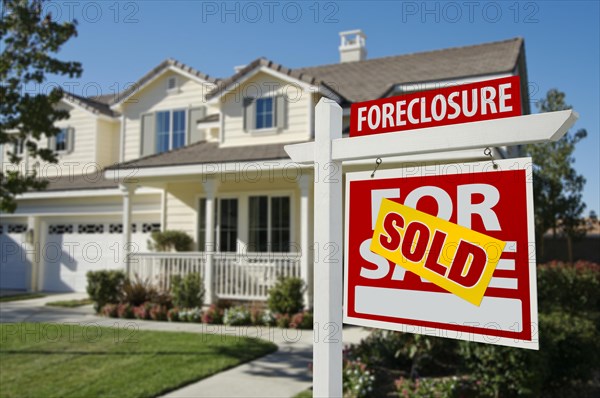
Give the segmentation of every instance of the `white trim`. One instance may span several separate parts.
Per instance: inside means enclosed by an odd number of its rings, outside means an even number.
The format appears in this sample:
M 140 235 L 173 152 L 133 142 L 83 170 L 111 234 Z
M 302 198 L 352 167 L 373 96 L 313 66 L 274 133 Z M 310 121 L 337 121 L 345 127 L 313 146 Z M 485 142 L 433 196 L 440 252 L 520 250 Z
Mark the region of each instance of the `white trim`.
M 198 122 L 196 125 L 197 129 L 205 129 L 207 130 L 213 128 L 219 128 L 221 125 L 220 121 L 215 121 L 217 122 Z
M 117 188 L 109 188 L 105 189 L 75 190 L 61 191 L 37 192 L 26 193 L 18 196 L 17 200 L 33 200 L 57 198 L 67 198 L 92 197 L 121 196 L 121 191 Z M 161 192 L 155 188 L 141 188 L 136 191 L 136 195 L 143 194 L 158 194 Z
M 313 92 L 318 91 L 319 87 L 312 85 L 290 76 L 276 71 L 266 66 L 257 66 L 249 72 L 239 79 L 235 80 L 226 87 L 217 95 L 206 102 L 209 104 L 216 104 L 220 102 L 219 99 L 228 93 L 237 88 L 256 75 L 261 72 L 268 74 L 280 80 L 282 80 L 296 84 L 305 91 Z
M 28 216 L 43 217 L 86 217 L 109 216 L 115 216 L 119 217 L 123 214 L 122 210 L 120 211 L 94 211 L 93 213 L 88 211 L 86 212 L 75 212 L 71 213 L 65 212 L 32 213 L 14 214 L 2 214 L 2 218 L 27 218 Z M 132 213 L 138 215 L 160 215 L 160 210 L 133 210 Z
M 492 74 L 460 78 L 452 80 L 440 80 L 416 82 L 396 84 L 390 92 L 399 95 L 410 93 L 443 88 L 446 87 L 452 87 L 470 83 L 474 83 L 488 80 L 514 76 L 514 73 L 504 73 L 500 74 Z M 410 90 L 403 90 L 403 88 L 410 88 Z
M 169 65 L 158 72 L 152 77 L 141 85 L 137 87 L 130 93 L 126 96 L 119 99 L 120 100 L 109 107 L 114 110 L 121 110 L 125 101 L 134 95 L 139 93 L 154 82 L 161 77 L 167 72 L 171 71 L 196 81 L 197 82 L 204 85 L 209 84 L 215 87 L 214 83 L 211 83 L 201 78 L 190 73 L 175 65 Z
M 200 175 L 216 175 L 228 173 L 238 172 L 249 166 L 258 167 L 260 171 L 282 170 L 288 166 L 292 166 L 296 169 L 304 169 L 305 167 L 294 162 L 289 159 L 261 159 L 254 161 L 218 163 L 207 163 L 190 165 L 135 168 L 118 170 L 107 170 L 105 173 L 105 178 L 120 181 L 130 178 L 157 177 L 185 176 Z M 119 172 L 128 175 L 119 176 Z

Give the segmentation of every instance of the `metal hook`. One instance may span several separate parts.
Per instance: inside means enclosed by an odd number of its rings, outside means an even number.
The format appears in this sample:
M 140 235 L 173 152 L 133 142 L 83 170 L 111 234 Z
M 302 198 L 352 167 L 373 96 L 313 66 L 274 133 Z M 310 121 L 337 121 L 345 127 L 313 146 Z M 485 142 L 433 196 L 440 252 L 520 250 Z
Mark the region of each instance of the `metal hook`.
M 485 156 L 489 156 L 493 165 L 493 167 L 494 169 L 498 169 L 498 165 L 497 164 L 494 160 L 491 149 L 488 147 L 487 146 L 484 150 L 484 154 Z
M 371 178 L 374 178 L 375 173 L 382 162 L 382 160 L 381 158 L 377 158 L 375 162 L 376 164 L 375 168 L 372 173 L 371 176 Z

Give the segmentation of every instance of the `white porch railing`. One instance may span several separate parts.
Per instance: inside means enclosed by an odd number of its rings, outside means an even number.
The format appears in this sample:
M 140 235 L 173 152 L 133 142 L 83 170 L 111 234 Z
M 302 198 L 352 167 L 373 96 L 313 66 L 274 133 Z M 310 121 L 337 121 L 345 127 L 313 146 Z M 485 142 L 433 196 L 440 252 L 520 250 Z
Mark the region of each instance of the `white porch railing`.
M 279 277 L 300 277 L 300 253 L 249 253 L 244 254 L 228 253 L 217 253 L 214 259 L 214 274 L 215 292 L 218 298 L 248 300 L 266 300 L 269 288 L 273 286 Z
M 152 284 L 162 290 L 166 290 L 170 288 L 172 276 L 177 275 L 184 276 L 190 273 L 199 273 L 203 279 L 205 275 L 205 269 L 206 257 L 204 253 L 137 253 L 131 256 L 129 271 L 129 278 L 138 278 L 143 281 L 147 280 Z
M 213 259 L 213 290 L 218 298 L 223 299 L 246 300 L 266 300 L 269 288 L 273 286 L 279 277 L 301 277 L 300 253 L 215 253 Z M 148 281 L 159 288 L 165 290 L 170 287 L 172 276 L 177 275 L 183 276 L 193 272 L 199 272 L 205 281 L 207 254 L 202 252 L 189 252 L 187 253 L 137 253 L 131 256 L 129 271 L 129 277 Z

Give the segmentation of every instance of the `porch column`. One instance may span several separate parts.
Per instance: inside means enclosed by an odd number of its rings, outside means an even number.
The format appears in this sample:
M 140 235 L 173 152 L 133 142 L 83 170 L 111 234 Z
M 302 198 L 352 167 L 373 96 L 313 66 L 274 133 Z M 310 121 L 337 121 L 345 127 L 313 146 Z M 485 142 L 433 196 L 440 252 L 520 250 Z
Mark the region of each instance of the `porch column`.
M 298 184 L 300 191 L 300 255 L 301 253 L 300 266 L 301 278 L 306 284 L 307 288 L 304 295 L 304 302 L 308 308 L 312 308 L 313 302 L 313 271 L 309 256 L 310 256 L 310 233 L 309 194 L 310 183 L 312 183 L 311 177 L 306 171 L 298 178 Z
M 123 268 L 126 274 L 129 275 L 130 267 L 130 260 L 129 256 L 131 251 L 131 235 L 132 213 L 132 203 L 135 187 L 131 184 L 126 184 L 124 183 L 119 186 L 123 196 L 123 207 L 122 222 L 123 228 L 122 239 L 123 237 L 121 251 Z
M 215 303 L 216 297 L 214 287 L 214 256 L 215 252 L 214 231 L 215 227 L 214 223 L 215 213 L 215 202 L 216 180 L 212 178 L 208 178 L 203 181 L 203 189 L 205 193 L 206 202 L 205 217 L 205 252 L 206 260 L 204 280 L 205 294 L 205 302 L 209 305 Z
M 41 258 L 41 245 L 40 241 L 41 233 L 41 224 L 39 218 L 35 216 L 29 216 L 27 223 L 28 225 L 26 235 L 26 245 L 28 246 L 26 252 L 27 258 L 30 264 L 29 275 L 29 284 L 28 291 L 35 292 L 39 291 L 38 281 L 38 277 Z

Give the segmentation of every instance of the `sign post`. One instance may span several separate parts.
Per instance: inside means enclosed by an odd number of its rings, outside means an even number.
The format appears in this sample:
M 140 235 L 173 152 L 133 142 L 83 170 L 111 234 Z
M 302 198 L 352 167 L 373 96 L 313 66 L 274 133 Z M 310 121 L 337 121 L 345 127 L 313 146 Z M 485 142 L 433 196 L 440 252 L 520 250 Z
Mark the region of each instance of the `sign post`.
M 577 114 L 571 110 L 541 114 L 511 117 L 470 123 L 429 127 L 398 133 L 392 132 L 370 136 L 362 136 L 350 138 L 341 138 L 342 124 L 342 109 L 330 99 L 322 98 L 316 106 L 315 133 L 315 142 L 285 146 L 285 150 L 294 162 L 314 165 L 314 231 L 315 249 L 314 276 L 314 308 L 313 393 L 315 397 L 342 397 L 342 387 L 342 254 L 343 236 L 342 199 L 342 161 L 417 154 L 436 153 L 456 150 L 555 141 L 564 135 L 577 119 Z

